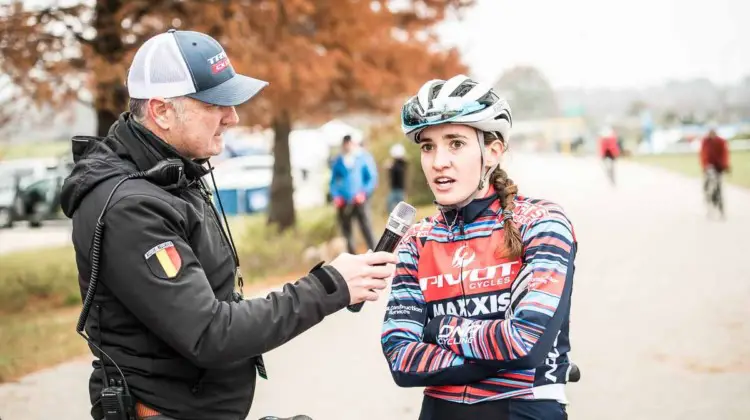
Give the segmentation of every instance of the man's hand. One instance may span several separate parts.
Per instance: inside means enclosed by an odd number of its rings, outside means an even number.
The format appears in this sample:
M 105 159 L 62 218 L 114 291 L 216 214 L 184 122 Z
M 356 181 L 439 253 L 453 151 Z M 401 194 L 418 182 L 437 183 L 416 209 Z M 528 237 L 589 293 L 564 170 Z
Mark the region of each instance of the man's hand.
M 360 205 L 358 204 L 363 204 L 366 200 L 366 194 L 363 192 L 361 192 L 354 196 L 354 203 Z
M 350 294 L 350 306 L 364 301 L 376 301 L 378 297 L 377 290 L 385 289 L 387 283 L 393 276 L 397 259 L 393 253 L 385 252 L 369 252 L 365 254 L 355 255 L 342 253 L 329 264 L 339 272 L 347 283 Z
M 343 197 L 334 197 L 333 199 L 333 203 L 336 208 L 339 209 L 344 207 L 346 203 Z

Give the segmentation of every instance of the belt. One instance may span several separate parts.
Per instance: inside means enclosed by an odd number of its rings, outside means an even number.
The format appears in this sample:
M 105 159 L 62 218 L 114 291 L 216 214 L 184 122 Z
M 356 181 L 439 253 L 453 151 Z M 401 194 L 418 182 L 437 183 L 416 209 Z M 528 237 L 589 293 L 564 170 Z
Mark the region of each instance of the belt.
M 135 406 L 136 413 L 136 417 L 138 420 L 142 420 L 148 417 L 162 415 L 157 411 L 150 408 L 139 402 L 137 402 Z M 91 414 L 94 419 L 104 419 L 104 414 L 100 404 L 97 400 L 97 403 L 92 407 Z
M 138 419 L 141 419 L 152 416 L 157 416 L 162 414 L 155 410 L 150 408 L 139 402 L 137 402 L 135 407 L 136 409 L 136 415 Z

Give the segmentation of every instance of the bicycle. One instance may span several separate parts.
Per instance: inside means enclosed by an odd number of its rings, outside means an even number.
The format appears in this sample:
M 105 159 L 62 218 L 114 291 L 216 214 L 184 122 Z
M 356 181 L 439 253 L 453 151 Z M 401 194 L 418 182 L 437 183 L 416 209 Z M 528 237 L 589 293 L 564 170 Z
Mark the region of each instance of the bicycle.
M 608 179 L 611 184 L 615 186 L 615 159 L 612 155 L 608 155 L 603 158 L 604 164 L 604 168 Z
M 704 196 L 707 206 L 707 215 L 710 219 L 715 210 L 718 210 L 720 216 L 723 220 L 725 218 L 723 198 L 721 186 L 721 179 L 719 171 L 718 172 L 714 166 L 708 166 L 705 172 L 704 191 Z

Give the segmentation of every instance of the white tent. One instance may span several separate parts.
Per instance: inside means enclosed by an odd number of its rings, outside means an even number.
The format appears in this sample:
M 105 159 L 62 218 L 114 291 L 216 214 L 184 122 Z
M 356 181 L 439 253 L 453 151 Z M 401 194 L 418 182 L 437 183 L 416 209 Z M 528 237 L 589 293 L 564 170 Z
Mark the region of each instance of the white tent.
M 345 135 L 350 135 L 356 144 L 361 144 L 364 136 L 363 131 L 340 120 L 334 119 L 323 125 L 319 129 L 323 134 L 328 145 L 332 147 L 340 146 L 342 140 Z

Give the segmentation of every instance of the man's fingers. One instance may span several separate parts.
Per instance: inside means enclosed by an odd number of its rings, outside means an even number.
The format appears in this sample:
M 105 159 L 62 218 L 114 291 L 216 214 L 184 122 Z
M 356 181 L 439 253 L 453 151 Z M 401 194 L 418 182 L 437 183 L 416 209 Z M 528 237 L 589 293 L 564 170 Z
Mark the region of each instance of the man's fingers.
M 384 264 L 397 264 L 397 259 L 396 255 L 390 252 L 380 251 L 378 252 L 369 252 L 364 255 L 364 260 L 367 264 L 371 265 Z
M 381 290 L 386 288 L 387 282 L 383 279 L 366 278 L 361 280 L 360 284 L 362 288 L 369 290 L 372 289 Z
M 377 301 L 379 297 L 378 293 L 371 291 L 368 290 L 365 295 L 365 300 L 368 301 Z
M 391 264 L 383 266 L 367 266 L 364 272 L 363 277 L 368 277 L 372 278 L 383 279 L 393 275 L 396 268 Z

